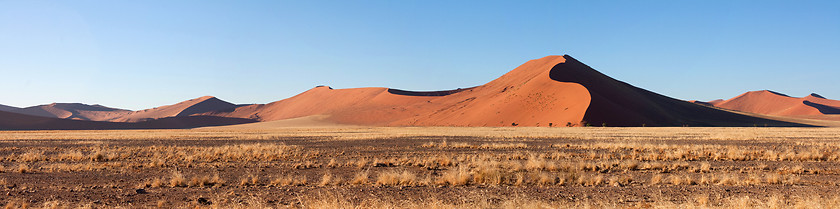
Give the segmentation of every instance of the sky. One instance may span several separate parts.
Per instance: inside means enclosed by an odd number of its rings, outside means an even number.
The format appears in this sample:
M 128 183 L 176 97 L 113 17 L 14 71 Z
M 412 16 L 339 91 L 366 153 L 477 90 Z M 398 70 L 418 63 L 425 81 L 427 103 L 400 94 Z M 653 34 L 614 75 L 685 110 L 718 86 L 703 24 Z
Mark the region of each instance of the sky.
M 840 99 L 840 11 L 839 1 L 422 1 L 418 0 L 346 1 L 214 1 L 210 0 L 146 1 L 38 1 L 0 0 L 0 104 L 21 107 L 58 102 L 87 103 L 136 110 L 171 104 L 208 94 L 236 104 L 267 103 L 287 98 L 319 85 L 328 85 L 334 88 L 387 87 L 409 90 L 441 90 L 476 86 L 489 82 L 529 60 L 551 55 L 567 54 L 611 77 L 654 92 L 684 100 L 708 100 L 733 97 L 748 91 L 767 89 L 799 97 L 815 92 L 831 99 Z

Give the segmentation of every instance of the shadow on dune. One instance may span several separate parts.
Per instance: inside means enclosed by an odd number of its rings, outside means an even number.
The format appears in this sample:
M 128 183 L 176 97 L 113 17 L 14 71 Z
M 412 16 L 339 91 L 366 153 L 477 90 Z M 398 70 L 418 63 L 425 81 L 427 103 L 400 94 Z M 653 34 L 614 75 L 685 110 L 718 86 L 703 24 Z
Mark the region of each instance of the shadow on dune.
M 566 62 L 555 65 L 550 72 L 550 78 L 556 81 L 577 83 L 582 85 L 590 92 L 591 98 L 590 105 L 587 109 L 583 119 L 587 123 L 597 127 L 603 125 L 610 126 L 736 126 L 810 126 L 806 125 L 753 117 L 724 111 L 675 99 L 642 89 L 614 79 L 603 74 L 576 60 L 570 56 L 565 55 Z
M 470 88 L 461 88 L 453 90 L 437 91 L 411 91 L 389 88 L 387 91 L 392 94 L 408 96 L 445 96 L 468 90 L 474 89 L 476 87 L 472 87 Z
M 803 104 L 816 108 L 820 113 L 825 114 L 840 114 L 840 109 L 835 107 L 829 106 L 824 105 L 808 101 L 803 101 Z

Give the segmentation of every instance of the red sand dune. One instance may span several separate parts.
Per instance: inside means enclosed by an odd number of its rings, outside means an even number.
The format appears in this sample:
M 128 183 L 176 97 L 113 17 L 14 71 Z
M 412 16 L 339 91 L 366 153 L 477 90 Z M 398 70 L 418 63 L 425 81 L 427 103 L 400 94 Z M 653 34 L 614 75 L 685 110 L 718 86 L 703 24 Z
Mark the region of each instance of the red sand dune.
M 236 105 L 211 96 L 204 96 L 175 104 L 137 111 L 132 112 L 109 119 L 106 121 L 121 122 L 137 122 L 161 118 L 172 117 L 178 117 L 194 115 L 195 114 L 236 108 Z
M 840 101 L 827 99 L 816 94 L 812 94 L 801 98 L 792 97 L 779 93 L 767 90 L 760 91 L 751 91 L 714 105 L 717 107 L 745 112 L 782 116 L 820 116 L 834 114 L 840 114 Z
M 164 118 L 134 123 L 127 123 L 79 120 L 52 118 L 29 115 L 0 111 L 0 130 L 93 130 L 116 129 L 175 129 L 230 125 L 256 122 L 255 120 L 239 118 L 228 118 L 209 116 L 197 116 L 175 117 Z
M 799 126 L 797 124 L 757 118 L 720 110 L 674 99 L 641 89 L 611 78 L 567 56 L 551 56 L 529 61 L 499 78 L 484 85 L 472 88 L 437 92 L 415 92 L 384 88 L 333 89 L 325 86 L 315 88 L 290 98 L 267 104 L 250 105 L 226 111 L 213 112 L 208 115 L 257 119 L 263 121 L 271 121 L 315 115 L 326 115 L 328 120 L 344 124 L 401 126 L 561 126 L 588 123 L 593 125 L 624 126 L 750 126 L 758 124 L 766 124 L 772 126 Z

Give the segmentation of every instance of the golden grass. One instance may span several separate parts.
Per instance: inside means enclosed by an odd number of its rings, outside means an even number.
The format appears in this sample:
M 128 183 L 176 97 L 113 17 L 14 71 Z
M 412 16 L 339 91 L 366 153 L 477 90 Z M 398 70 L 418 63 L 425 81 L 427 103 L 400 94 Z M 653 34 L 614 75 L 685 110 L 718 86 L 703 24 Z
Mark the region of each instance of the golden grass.
M 177 171 L 173 171 L 170 178 L 169 182 L 169 186 L 172 187 L 182 187 L 187 186 L 187 180 L 182 173 Z
M 307 181 L 306 177 L 305 176 L 301 176 L 285 175 L 287 176 L 283 176 L 276 178 L 270 182 L 271 185 L 276 186 L 301 186 L 306 185 Z
M 34 169 L 27 164 L 21 163 L 22 164 L 17 164 L 19 165 L 15 168 L 14 169 L 15 172 L 22 173 L 34 173 L 35 171 Z
M 376 184 L 380 185 L 391 186 L 416 186 L 425 185 L 429 183 L 420 181 L 416 174 L 407 170 L 398 171 L 394 170 L 388 170 L 379 173 L 376 179 Z
M 200 130 L 97 132 L 5 132 L 0 137 L 6 143 L 25 143 L 29 140 L 40 140 L 24 148 L 0 147 L 0 172 L 10 172 L 4 178 L 23 176 L 29 178 L 61 172 L 79 172 L 89 176 L 103 173 L 146 172 L 165 173 L 163 178 L 144 175 L 130 184 L 165 191 L 199 190 L 228 191 L 236 190 L 259 191 L 264 188 L 279 187 L 288 191 L 338 191 L 350 188 L 408 187 L 420 191 L 450 190 L 480 192 L 488 188 L 512 188 L 530 191 L 529 187 L 564 188 L 560 190 L 580 188 L 608 191 L 653 187 L 670 189 L 685 188 L 689 191 L 703 191 L 707 188 L 722 187 L 752 190 L 760 187 L 776 188 L 794 185 L 798 188 L 832 187 L 838 184 L 821 180 L 840 174 L 840 136 L 838 129 L 667 128 L 554 128 L 364 128 L 360 129 L 313 129 L 286 131 L 223 132 Z M 489 201 L 474 199 L 445 200 L 413 199 L 409 200 L 373 199 L 362 203 L 358 198 L 302 199 L 295 207 L 308 208 L 328 207 L 397 208 L 427 207 L 456 208 L 552 207 L 571 208 L 646 208 L 742 208 L 823 206 L 837 202 L 829 197 L 790 198 L 785 196 L 768 198 L 758 197 L 723 199 L 691 193 L 689 197 L 675 201 L 673 197 L 630 203 L 607 200 L 581 200 L 577 202 L 553 202 L 519 197 Z M 306 144 L 347 140 L 375 140 L 417 136 L 423 138 L 402 147 L 371 147 L 323 148 Z M 218 144 L 200 144 L 185 146 L 143 146 L 127 145 L 120 140 L 145 140 L 149 139 L 232 140 L 257 140 L 253 142 L 224 141 Z M 215 201 L 217 208 L 249 208 L 238 199 L 235 204 Z M 44 145 L 40 142 L 78 144 L 72 148 Z M 302 143 L 285 137 L 316 137 Z M 225 174 L 230 185 L 215 172 L 239 172 Z M 178 203 L 164 202 L 165 207 L 177 207 Z M 40 207 L 46 201 L 39 201 L 33 208 Z M 263 180 L 257 174 L 272 176 Z M 433 136 L 446 136 L 447 141 Z M 312 193 L 300 193 L 305 198 Z
M 240 181 L 239 185 L 242 186 L 246 187 L 251 186 L 259 186 L 260 179 L 258 175 L 250 174 L 247 176 L 243 176 L 240 180 Z
M 370 183 L 369 178 L 369 170 L 366 170 L 356 173 L 350 182 L 350 184 L 355 185 L 363 185 L 368 184 Z

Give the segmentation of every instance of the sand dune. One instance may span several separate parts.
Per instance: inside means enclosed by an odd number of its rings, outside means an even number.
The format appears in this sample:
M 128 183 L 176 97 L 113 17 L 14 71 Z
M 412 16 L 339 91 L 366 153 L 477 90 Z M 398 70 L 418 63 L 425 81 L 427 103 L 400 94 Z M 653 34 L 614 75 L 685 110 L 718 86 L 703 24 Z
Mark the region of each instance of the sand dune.
M 137 111 L 133 111 L 107 107 L 99 105 L 89 105 L 77 103 L 56 103 L 25 108 L 9 109 L 8 112 L 18 113 L 28 115 L 52 118 L 70 119 L 96 121 L 125 122 L 138 122 L 169 117 L 176 117 L 189 116 L 194 114 L 235 108 L 235 105 L 211 96 L 204 96 L 175 104 Z
M 197 116 L 175 117 L 164 118 L 134 123 L 128 123 L 78 120 L 53 118 L 43 117 L 0 111 L 0 130 L 93 130 L 116 129 L 176 129 L 191 128 L 211 126 L 221 126 L 256 122 L 255 120 L 236 118 L 228 118 L 209 116 Z
M 218 112 L 211 115 L 252 118 L 267 121 L 279 120 L 314 115 L 329 115 L 328 120 L 345 124 L 398 126 L 543 126 L 571 123 L 577 124 L 582 118 L 588 104 L 589 96 L 585 88 L 577 84 L 552 81 L 548 74 L 551 67 L 565 60 L 560 56 L 553 56 L 530 61 L 488 84 L 472 88 L 458 90 L 434 92 L 416 92 L 379 88 L 333 89 L 325 86 L 317 87 L 288 99 L 263 105 L 253 105 L 238 108 L 231 112 Z
M 551 56 L 529 61 L 497 79 L 477 87 L 447 91 L 429 92 L 416 92 L 384 88 L 333 89 L 325 86 L 320 86 L 290 98 L 267 104 L 250 105 L 229 110 L 206 113 L 215 116 L 249 118 L 265 121 L 272 121 L 316 115 L 324 115 L 326 120 L 342 124 L 398 126 L 580 126 L 585 124 L 615 126 L 752 126 L 758 124 L 766 124 L 772 126 L 798 126 L 798 124 L 758 118 L 720 110 L 670 98 L 632 86 L 604 75 L 567 55 L 563 56 Z
M 760 91 L 751 91 L 717 104 L 715 106 L 722 108 L 746 112 L 770 115 L 783 116 L 822 116 L 836 114 L 840 114 L 840 101 L 827 99 L 817 94 L 812 94 L 801 98 L 791 97 L 787 95 L 767 90 Z
M 9 106 L 4 105 L 0 104 L 0 111 L 12 112 L 17 110 L 20 109 L 20 108 Z
M 99 105 L 90 105 L 78 103 L 51 103 L 53 104 L 40 105 L 8 111 L 22 114 L 53 118 L 61 118 L 83 120 L 87 120 L 104 121 L 110 118 L 117 117 L 128 113 L 132 111 L 107 107 Z
M 194 114 L 221 110 L 232 109 L 236 107 L 236 105 L 211 96 L 204 96 L 175 104 L 137 111 L 130 112 L 101 119 L 102 121 L 123 122 L 137 122 L 150 120 L 169 117 L 178 117 L 189 116 Z

